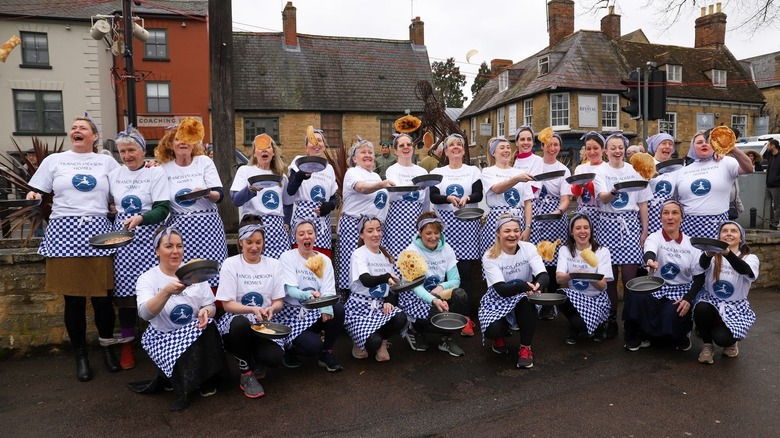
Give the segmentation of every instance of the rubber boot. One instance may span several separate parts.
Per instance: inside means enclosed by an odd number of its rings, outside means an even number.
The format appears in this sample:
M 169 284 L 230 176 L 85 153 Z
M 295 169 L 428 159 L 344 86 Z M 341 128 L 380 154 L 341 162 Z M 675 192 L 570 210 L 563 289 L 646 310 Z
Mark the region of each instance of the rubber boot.
M 75 349 L 76 371 L 76 376 L 79 381 L 85 382 L 91 380 L 93 377 L 92 371 L 90 367 L 88 359 L 87 349 L 88 348 L 84 347 Z
M 120 371 L 121 367 L 118 360 L 115 355 L 113 350 L 113 346 L 105 346 L 107 347 L 102 347 L 103 351 L 103 356 L 105 365 L 107 370 L 112 373 Z

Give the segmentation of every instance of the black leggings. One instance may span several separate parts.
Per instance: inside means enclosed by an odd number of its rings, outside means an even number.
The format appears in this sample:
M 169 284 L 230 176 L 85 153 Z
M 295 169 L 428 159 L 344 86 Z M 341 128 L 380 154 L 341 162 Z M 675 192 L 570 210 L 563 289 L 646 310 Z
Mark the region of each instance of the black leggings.
M 521 346 L 531 346 L 533 339 L 537 318 L 536 307 L 527 298 L 523 298 L 516 306 L 514 310 L 515 317 L 519 327 L 520 339 Z M 493 340 L 507 335 L 511 327 L 505 317 L 500 319 L 490 324 L 486 329 L 484 334 L 486 338 Z
M 698 332 L 704 343 L 714 343 L 722 347 L 732 346 L 737 340 L 722 320 L 718 311 L 714 306 L 706 302 L 699 302 L 695 307 L 695 311 L 693 316 Z
M 327 322 L 323 322 L 321 318 L 317 320 L 314 324 L 305 330 L 293 340 L 292 352 L 299 356 L 308 357 L 313 357 L 318 355 L 323 351 L 328 351 L 332 350 L 338 336 L 343 332 L 344 320 L 345 317 L 343 304 L 339 302 L 333 305 L 333 317 Z M 320 332 L 324 332 L 324 341 L 320 336 Z
M 476 260 L 461 260 L 457 262 L 457 267 L 460 278 L 460 286 L 466 293 L 468 298 L 466 301 L 466 306 L 463 314 L 467 316 L 471 317 L 471 304 L 472 294 L 474 290 L 474 285 L 472 279 L 472 275 L 473 269 L 479 261 Z
M 433 333 L 447 336 L 451 336 L 457 331 L 439 329 L 433 326 L 430 321 L 432 317 L 441 312 L 432 304 L 426 319 L 418 319 L 412 324 L 416 333 Z M 451 298 L 447 301 L 449 308 L 449 312 L 465 315 L 468 304 L 468 296 L 464 290 L 460 288 L 456 288 L 452 292 Z
M 236 315 L 231 321 L 229 333 L 223 336 L 223 339 L 226 349 L 236 357 L 239 363 L 239 369 L 243 372 L 254 369 L 259 365 L 271 367 L 275 368 L 281 365 L 283 356 L 283 349 L 276 343 L 269 339 L 259 337 L 253 334 L 250 321 L 242 315 Z
M 626 287 L 625 286 L 627 282 L 636 277 L 640 266 L 635 264 L 625 264 L 621 265 L 612 265 L 613 281 L 607 283 L 607 292 L 611 305 L 609 318 L 613 319 L 617 317 L 618 299 L 618 267 L 621 267 L 623 289 L 625 294 Z
M 64 301 L 65 305 L 64 312 L 64 322 L 72 345 L 76 350 L 85 347 L 86 337 L 86 297 L 72 296 L 64 295 Z M 98 331 L 99 337 L 107 339 L 113 338 L 113 333 L 115 318 L 113 303 L 111 297 L 90 297 L 93 309 L 95 322 Z
M 401 312 L 395 315 L 386 323 L 375 332 L 368 337 L 365 344 L 365 348 L 370 356 L 374 356 L 379 348 L 381 347 L 382 341 L 387 339 L 395 333 L 399 333 L 403 330 L 407 323 L 407 318 L 405 313 Z
M 558 310 L 568 319 L 571 329 L 576 330 L 580 332 L 584 332 L 588 329 L 583 319 L 577 310 L 572 303 L 568 299 L 562 304 L 558 305 Z

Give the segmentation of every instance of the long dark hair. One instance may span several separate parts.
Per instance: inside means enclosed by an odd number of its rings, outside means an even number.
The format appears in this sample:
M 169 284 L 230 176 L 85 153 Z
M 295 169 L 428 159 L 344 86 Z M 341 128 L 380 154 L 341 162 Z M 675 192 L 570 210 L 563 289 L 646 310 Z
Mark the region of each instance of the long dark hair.
M 375 221 L 379 222 L 381 229 L 382 223 L 378 218 L 368 218 L 363 224 L 359 230 L 359 234 L 357 246 L 358 248 L 364 245 L 365 243 L 361 235 L 365 227 L 365 224 L 369 222 Z M 380 245 L 379 248 L 380 252 L 384 255 L 391 264 L 395 264 L 395 259 L 387 250 L 387 249 Z
M 570 220 L 568 227 L 568 231 L 567 236 L 566 245 L 569 250 L 571 255 L 574 256 L 576 253 L 576 244 L 575 240 L 573 236 L 573 228 L 576 221 L 582 219 L 586 220 L 590 228 L 590 234 L 589 243 L 593 252 L 597 252 L 595 251 L 601 246 L 595 239 L 593 226 L 592 222 L 588 216 L 584 214 L 579 213 L 574 215 Z

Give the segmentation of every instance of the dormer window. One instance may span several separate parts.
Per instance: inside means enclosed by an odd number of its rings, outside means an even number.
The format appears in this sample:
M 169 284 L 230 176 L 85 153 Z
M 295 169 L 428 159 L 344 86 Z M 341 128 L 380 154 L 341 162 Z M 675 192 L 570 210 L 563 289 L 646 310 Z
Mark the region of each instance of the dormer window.
M 714 87 L 727 87 L 727 72 L 724 70 L 712 69 L 712 82 Z
M 677 65 L 670 64 L 666 66 L 667 78 L 667 82 L 682 83 L 682 65 Z
M 549 56 L 543 56 L 545 57 L 540 57 L 538 60 L 538 72 L 539 76 L 545 75 L 549 73 Z
M 508 74 L 509 74 L 508 70 L 504 70 L 506 71 L 501 72 L 498 77 L 499 81 L 499 92 L 502 92 L 507 90 L 508 89 L 509 81 Z

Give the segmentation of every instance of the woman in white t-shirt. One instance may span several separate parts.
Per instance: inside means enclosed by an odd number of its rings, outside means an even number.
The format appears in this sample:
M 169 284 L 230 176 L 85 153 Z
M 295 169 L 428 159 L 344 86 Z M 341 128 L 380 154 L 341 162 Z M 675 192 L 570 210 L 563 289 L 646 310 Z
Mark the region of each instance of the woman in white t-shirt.
M 533 153 L 535 133 L 530 125 L 523 125 L 516 130 L 514 138 L 517 151 L 513 167 L 520 170 L 524 175 L 521 182 L 529 182 L 533 181 L 533 176 L 541 173 L 543 161 L 541 157 Z M 532 183 L 535 188 L 534 192 L 539 189 L 540 185 Z
M 743 340 L 757 318 L 747 299 L 750 288 L 759 275 L 759 260 L 757 255 L 751 253 L 745 239 L 745 230 L 735 221 L 726 221 L 719 227 L 719 239 L 729 245 L 723 252 L 718 254 L 703 252 L 700 258 L 697 273 L 689 292 L 674 304 L 680 304 L 680 315 L 684 316 L 693 306 L 693 318 L 704 345 L 697 361 L 712 365 L 714 358 L 714 344 L 724 347 L 722 355 L 731 358 L 738 357 L 738 341 Z
M 290 222 L 286 217 L 285 208 L 291 209 L 292 201 L 286 190 L 288 181 L 281 155 L 281 151 L 270 136 L 264 133 L 256 136 L 253 142 L 253 151 L 247 165 L 239 167 L 233 180 L 230 192 L 234 205 L 241 208 L 241 216 L 250 215 L 257 215 L 261 217 L 265 228 L 266 241 L 264 255 L 277 259 L 282 253 L 290 248 L 290 240 L 285 224 Z M 248 183 L 247 179 L 259 175 L 274 175 L 282 177 L 282 184 L 264 188 L 258 188 Z
M 161 140 L 155 151 L 155 158 L 167 175 L 172 222 L 182 234 L 188 245 L 185 261 L 196 259 L 207 259 L 216 261 L 221 264 L 227 257 L 226 237 L 223 223 L 216 206 L 224 197 L 223 186 L 214 163 L 204 154 L 201 146 L 204 134 L 203 125 L 198 119 L 188 117 L 183 120 L 175 131 L 169 131 Z M 207 195 L 196 199 L 176 200 L 178 196 L 207 189 Z M 218 275 L 208 282 L 214 289 L 219 283 Z
M 575 168 L 574 175 L 578 175 L 595 173 L 599 167 L 605 165 L 604 161 L 605 140 L 602 135 L 594 131 L 589 131 L 580 138 L 584 143 L 584 161 Z M 598 229 L 598 224 L 599 208 L 601 204 L 595 191 L 593 180 L 585 183 L 571 185 L 572 195 L 577 198 L 577 207 L 576 212 L 588 215 L 591 220 L 594 231 Z
M 407 324 L 407 317 L 397 305 L 397 294 L 390 294 L 390 288 L 400 280 L 393 273 L 393 259 L 381 245 L 382 235 L 382 224 L 378 218 L 363 216 L 357 225 L 360 235 L 357 249 L 352 253 L 350 294 L 345 306 L 345 328 L 353 341 L 352 355 L 357 359 L 363 359 L 373 355 L 378 362 L 388 361 L 390 357 L 388 350 L 388 341 L 389 337 L 404 330 Z
M 345 172 L 343 187 L 343 205 L 338 226 L 339 243 L 338 258 L 338 271 L 337 288 L 341 290 L 350 289 L 350 265 L 353 252 L 357 246 L 358 236 L 358 223 L 362 216 L 378 217 L 382 222 L 386 216 L 389 197 L 386 187 L 396 185 L 392 180 L 384 180 L 374 171 L 375 165 L 374 147 L 372 143 L 357 136 L 359 140 L 352 145 L 347 158 L 350 168 Z
M 674 171 L 654 175 L 649 181 L 649 187 L 654 196 L 648 203 L 648 233 L 654 233 L 662 228 L 661 208 L 663 203 L 674 195 L 674 188 L 678 172 Z M 670 135 L 666 133 L 660 133 L 649 137 L 646 141 L 647 149 L 649 154 L 653 155 L 656 165 L 672 159 L 675 148 L 674 138 Z
M 153 248 L 159 259 L 159 265 L 147 271 L 138 278 L 136 289 L 139 316 L 150 323 L 142 336 L 141 345 L 159 369 L 158 377 L 150 382 L 129 385 L 137 392 L 155 392 L 169 379 L 176 399 L 170 409 L 175 411 L 185 409 L 190 405 L 190 393 L 198 389 L 203 397 L 213 395 L 216 391 L 216 379 L 230 375 L 218 330 L 212 319 L 216 314 L 215 298 L 207 282 L 203 282 L 185 286 L 174 274 L 182 266 L 185 251 L 181 233 L 173 227 L 159 227 L 153 238 Z

